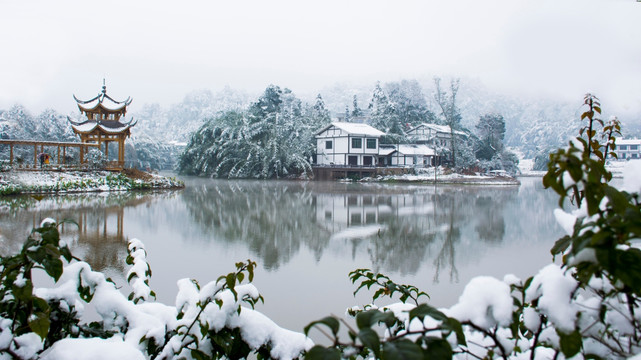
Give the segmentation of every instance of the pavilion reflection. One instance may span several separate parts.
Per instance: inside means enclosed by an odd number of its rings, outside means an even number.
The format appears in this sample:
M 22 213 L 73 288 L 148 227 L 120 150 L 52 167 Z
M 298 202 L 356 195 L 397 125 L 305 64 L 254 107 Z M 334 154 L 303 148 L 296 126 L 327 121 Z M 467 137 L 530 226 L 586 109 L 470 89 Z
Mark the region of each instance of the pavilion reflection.
M 124 273 L 126 267 L 127 245 L 129 238 L 125 232 L 125 212 L 127 208 L 136 207 L 148 203 L 154 199 L 153 195 L 142 193 L 116 193 L 112 194 L 92 194 L 57 196 L 49 196 L 42 199 L 31 197 L 12 198 L 13 202 L 20 205 L 5 204 L 0 211 L 0 236 L 6 246 L 2 253 L 10 253 L 19 251 L 22 243 L 32 229 L 38 227 L 44 219 L 49 218 L 53 219 L 58 223 L 61 240 L 67 242 L 75 256 L 89 263 L 94 270 L 103 271 L 109 270 L 119 273 Z

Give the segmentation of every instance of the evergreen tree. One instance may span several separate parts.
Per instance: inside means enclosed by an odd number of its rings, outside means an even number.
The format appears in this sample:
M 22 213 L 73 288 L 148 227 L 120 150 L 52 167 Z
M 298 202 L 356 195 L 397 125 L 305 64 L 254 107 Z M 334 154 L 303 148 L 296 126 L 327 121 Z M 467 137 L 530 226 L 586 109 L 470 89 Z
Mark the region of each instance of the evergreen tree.
M 276 113 L 280 110 L 280 106 L 282 102 L 281 96 L 283 93 L 280 87 L 273 85 L 269 85 L 264 92 L 257 102 L 253 103 L 250 108 L 250 114 L 258 118 L 264 118 L 271 114 Z
M 428 105 L 420 85 L 416 80 L 403 80 L 400 82 L 387 83 L 385 87 L 389 98 L 389 102 L 394 105 L 395 111 L 399 118 L 405 129 L 416 126 L 422 123 L 435 123 L 435 115 L 428 109 Z
M 359 117 L 364 115 L 364 112 L 360 108 L 358 104 L 357 97 L 357 95 L 354 95 L 353 98 L 353 109 L 351 113 L 351 116 L 354 117 Z
M 388 134 L 381 139 L 381 143 L 398 143 L 405 140 L 405 135 L 404 128 L 398 115 L 396 109 L 395 104 L 391 103 L 387 95 L 380 85 L 378 81 L 372 94 L 372 98 L 368 107 L 371 112 L 371 117 L 370 122 L 372 126 Z
M 281 90 L 278 86 L 270 85 L 258 101 L 252 104 L 247 112 L 227 112 L 206 122 L 192 137 L 179 162 L 179 172 L 187 174 L 229 178 L 278 178 L 307 172 L 311 170 L 310 159 L 315 150 L 314 133 L 318 126 L 312 111 L 304 113 L 302 103 L 289 89 Z M 322 113 L 320 106 L 317 110 Z
M 503 149 L 503 141 L 505 134 L 505 121 L 502 115 L 498 114 L 485 114 L 479 118 L 479 122 L 475 126 L 479 142 L 476 152 L 476 157 L 480 159 L 489 160 L 497 153 L 500 153 Z
M 310 116 L 314 122 L 318 123 L 319 127 L 331 121 L 329 110 L 327 110 L 326 106 L 321 94 L 318 94 L 316 98 L 315 102 L 310 112 Z

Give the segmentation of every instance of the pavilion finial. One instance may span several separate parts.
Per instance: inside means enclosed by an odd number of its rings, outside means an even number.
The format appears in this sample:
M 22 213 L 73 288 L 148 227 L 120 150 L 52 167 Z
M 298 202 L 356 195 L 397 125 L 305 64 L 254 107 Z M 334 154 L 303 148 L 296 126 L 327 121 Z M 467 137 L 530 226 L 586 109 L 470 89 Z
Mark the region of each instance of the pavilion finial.
M 106 94 L 106 81 L 104 77 L 103 76 L 103 80 L 102 93 L 105 94 Z

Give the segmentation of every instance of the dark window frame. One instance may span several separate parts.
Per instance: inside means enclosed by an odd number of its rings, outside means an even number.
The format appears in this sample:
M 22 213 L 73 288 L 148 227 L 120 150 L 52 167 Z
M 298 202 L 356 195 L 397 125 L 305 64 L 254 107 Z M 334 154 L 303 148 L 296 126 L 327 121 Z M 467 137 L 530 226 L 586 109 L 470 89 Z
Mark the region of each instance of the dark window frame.
M 376 149 L 377 147 L 377 139 L 367 139 L 366 142 L 366 148 L 369 149 Z M 373 145 L 371 146 L 369 145 L 373 143 Z

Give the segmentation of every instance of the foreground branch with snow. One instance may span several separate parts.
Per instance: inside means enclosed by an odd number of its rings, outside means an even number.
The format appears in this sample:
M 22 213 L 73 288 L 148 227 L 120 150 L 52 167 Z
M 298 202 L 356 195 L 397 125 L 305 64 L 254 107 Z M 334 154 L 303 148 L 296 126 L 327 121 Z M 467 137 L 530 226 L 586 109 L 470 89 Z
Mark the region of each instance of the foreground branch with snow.
M 428 295 L 411 285 L 397 284 L 386 276 L 362 269 L 351 272 L 350 279 L 361 289 L 375 289 L 373 298 L 398 296 L 399 302 L 381 308 L 373 304 L 347 310 L 355 318 L 356 328 L 332 315 L 310 323 L 302 334 L 284 329 L 252 308 L 262 297 L 252 283 L 255 265 L 252 261 L 236 263 L 236 270 L 202 286 L 194 279 L 179 280 L 175 306 L 157 303 L 149 286 L 151 273 L 143 243 L 135 239 L 129 242 L 128 262 L 131 266 L 127 277 L 133 291 L 127 299 L 109 279 L 72 255 L 64 242 L 60 241 L 57 225 L 49 218 L 30 234 L 20 253 L 2 258 L 0 265 L 0 358 L 35 359 L 166 359 L 259 358 L 292 359 L 302 357 L 313 359 L 366 358 L 411 359 L 620 359 L 641 357 L 641 236 L 641 162 L 630 162 L 624 172 L 623 185 L 618 189 L 609 184 L 612 174 L 605 170 L 605 156 L 591 152 L 599 148 L 598 141 L 578 139 L 553 155 L 543 184 L 559 193 L 561 206 L 565 199 L 573 199 L 578 207 L 572 211 L 558 209 L 555 214 L 567 235 L 556 242 L 551 254 L 562 256 L 562 264 L 549 264 L 527 280 L 508 275 L 501 280 L 489 277 L 475 277 L 465 288 L 457 304 L 440 310 L 419 301 Z M 32 271 L 45 271 L 56 282 L 54 287 L 35 287 Z M 306 335 L 318 329 L 332 341 L 328 346 L 315 345 Z M 100 320 L 89 323 L 82 321 L 84 311 L 89 306 L 95 310 Z M 347 328 L 347 340 L 342 339 L 341 324 Z

